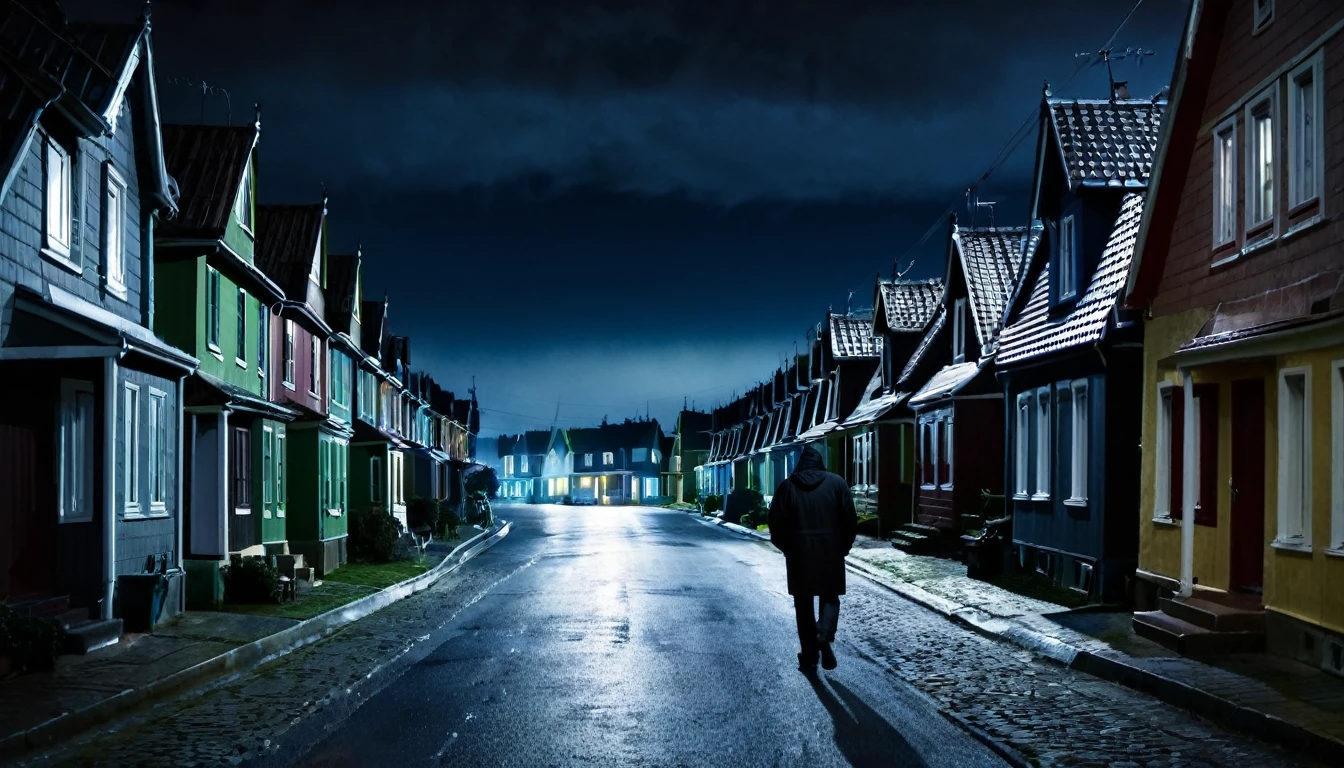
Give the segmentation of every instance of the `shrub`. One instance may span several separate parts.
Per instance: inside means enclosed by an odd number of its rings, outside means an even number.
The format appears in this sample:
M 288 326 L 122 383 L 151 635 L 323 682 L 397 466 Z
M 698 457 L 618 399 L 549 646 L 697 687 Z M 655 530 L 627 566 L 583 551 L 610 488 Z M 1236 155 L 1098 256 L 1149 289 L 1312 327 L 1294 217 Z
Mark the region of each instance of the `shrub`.
M 238 559 L 221 569 L 225 587 L 225 601 L 235 603 L 276 603 L 280 602 L 279 571 L 267 559 L 252 557 L 254 558 Z
M 761 523 L 765 523 L 766 511 L 763 495 L 758 491 L 747 488 L 740 488 L 731 492 L 725 502 L 724 512 L 726 520 L 737 520 L 745 516 L 760 517 Z
M 723 507 L 723 499 L 722 495 L 712 494 L 705 497 L 704 504 L 704 511 L 708 513 L 712 513 L 720 511 Z
M 880 518 L 875 515 L 861 515 L 858 519 L 857 532 L 862 535 L 875 537 L 879 536 Z
M 573 497 L 567 494 L 562 497 L 561 503 L 564 505 L 573 505 Z
M 0 655 L 9 659 L 14 670 L 27 670 L 50 671 L 54 666 L 56 659 L 60 654 L 65 642 L 65 630 L 56 622 L 45 618 L 20 616 L 8 605 L 0 603 Z
M 367 507 L 355 508 L 349 518 L 349 546 L 350 558 L 355 561 L 375 563 L 385 563 L 395 558 L 397 541 L 401 533 L 399 521 L 384 511 L 380 504 Z
M 440 529 L 440 518 L 444 510 L 443 505 L 438 500 L 431 498 L 414 497 L 407 503 L 407 528 L 415 532 L 432 532 Z
M 443 506 L 440 511 L 439 522 L 439 530 L 441 538 L 449 540 L 458 538 L 457 528 L 462 524 L 461 518 L 451 509 Z

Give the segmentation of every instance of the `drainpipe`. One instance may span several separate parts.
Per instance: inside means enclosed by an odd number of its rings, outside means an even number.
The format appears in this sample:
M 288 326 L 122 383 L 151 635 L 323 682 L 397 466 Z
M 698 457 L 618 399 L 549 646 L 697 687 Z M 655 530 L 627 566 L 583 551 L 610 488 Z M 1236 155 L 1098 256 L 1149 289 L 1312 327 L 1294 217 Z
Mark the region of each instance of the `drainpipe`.
M 222 536 L 220 546 L 221 552 L 227 561 L 229 553 L 229 525 L 230 519 L 229 500 L 229 476 L 228 409 L 222 409 L 219 413 L 219 434 L 218 438 L 219 448 L 219 458 L 218 465 L 220 469 L 218 492 L 221 524 L 219 528 Z
M 184 415 L 185 387 L 186 374 L 178 378 L 177 401 L 177 447 L 176 462 L 177 466 L 176 501 L 176 567 L 182 569 L 184 565 L 183 556 L 185 512 L 187 506 L 183 497 L 184 482 L 183 477 L 186 470 L 184 462 L 184 455 L 185 440 L 184 431 L 185 419 Z M 184 609 L 185 605 L 179 605 L 179 610 Z M 185 600 L 185 590 L 182 598 Z
M 1196 478 L 1195 463 L 1196 436 L 1195 431 L 1195 405 L 1192 375 L 1188 368 L 1180 368 L 1183 385 L 1184 409 L 1183 440 L 1181 560 L 1180 593 L 1181 597 L 1190 597 L 1193 591 L 1193 567 L 1195 487 Z
M 100 615 L 102 619 L 111 619 L 114 615 L 113 605 L 116 581 L 115 545 L 116 539 L 116 506 L 115 501 L 116 471 L 117 411 L 117 393 L 118 365 L 116 357 L 106 357 L 104 361 L 104 412 L 105 418 L 104 457 L 104 524 L 102 533 L 104 577 L 105 581 Z

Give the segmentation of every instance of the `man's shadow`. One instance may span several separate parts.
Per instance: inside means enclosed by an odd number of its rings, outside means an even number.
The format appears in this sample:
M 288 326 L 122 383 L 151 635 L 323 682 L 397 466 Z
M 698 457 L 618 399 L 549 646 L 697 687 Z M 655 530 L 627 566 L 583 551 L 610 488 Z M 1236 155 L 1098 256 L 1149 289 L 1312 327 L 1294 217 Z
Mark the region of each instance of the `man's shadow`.
M 864 703 L 859 697 L 839 682 L 832 679 L 824 682 L 819 676 L 810 675 L 809 680 L 818 698 L 833 719 L 835 741 L 838 748 L 852 766 L 904 766 L 919 767 L 927 765 L 901 735 L 884 717 Z

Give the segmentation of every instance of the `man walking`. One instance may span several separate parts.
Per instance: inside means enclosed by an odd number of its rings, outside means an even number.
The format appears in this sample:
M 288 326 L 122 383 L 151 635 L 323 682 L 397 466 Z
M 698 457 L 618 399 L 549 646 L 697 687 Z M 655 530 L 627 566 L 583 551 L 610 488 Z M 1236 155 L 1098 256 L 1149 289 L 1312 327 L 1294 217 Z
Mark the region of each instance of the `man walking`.
M 800 671 L 814 673 L 820 653 L 823 668 L 829 670 L 837 666 L 831 646 L 837 626 L 840 595 L 845 593 L 845 557 L 854 543 L 857 531 L 857 517 L 850 488 L 843 478 L 826 470 L 821 454 L 810 446 L 804 448 L 795 471 L 778 486 L 769 508 L 769 529 L 772 542 L 786 557 L 788 591 L 794 598 L 799 637 L 802 649 L 798 656 Z M 820 621 L 814 612 L 813 597 L 820 601 Z

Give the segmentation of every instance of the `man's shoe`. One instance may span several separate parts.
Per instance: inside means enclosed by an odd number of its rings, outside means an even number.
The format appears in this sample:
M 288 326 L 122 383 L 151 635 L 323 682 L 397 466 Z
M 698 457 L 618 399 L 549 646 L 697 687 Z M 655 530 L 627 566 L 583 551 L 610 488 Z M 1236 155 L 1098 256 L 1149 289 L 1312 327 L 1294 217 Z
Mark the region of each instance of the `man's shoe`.
M 826 670 L 834 670 L 837 666 L 837 660 L 829 643 L 825 643 L 820 646 L 821 662 L 822 668 Z
M 798 668 L 805 674 L 813 675 L 816 673 L 817 661 L 817 656 L 815 652 L 810 655 L 800 652 L 798 655 Z

